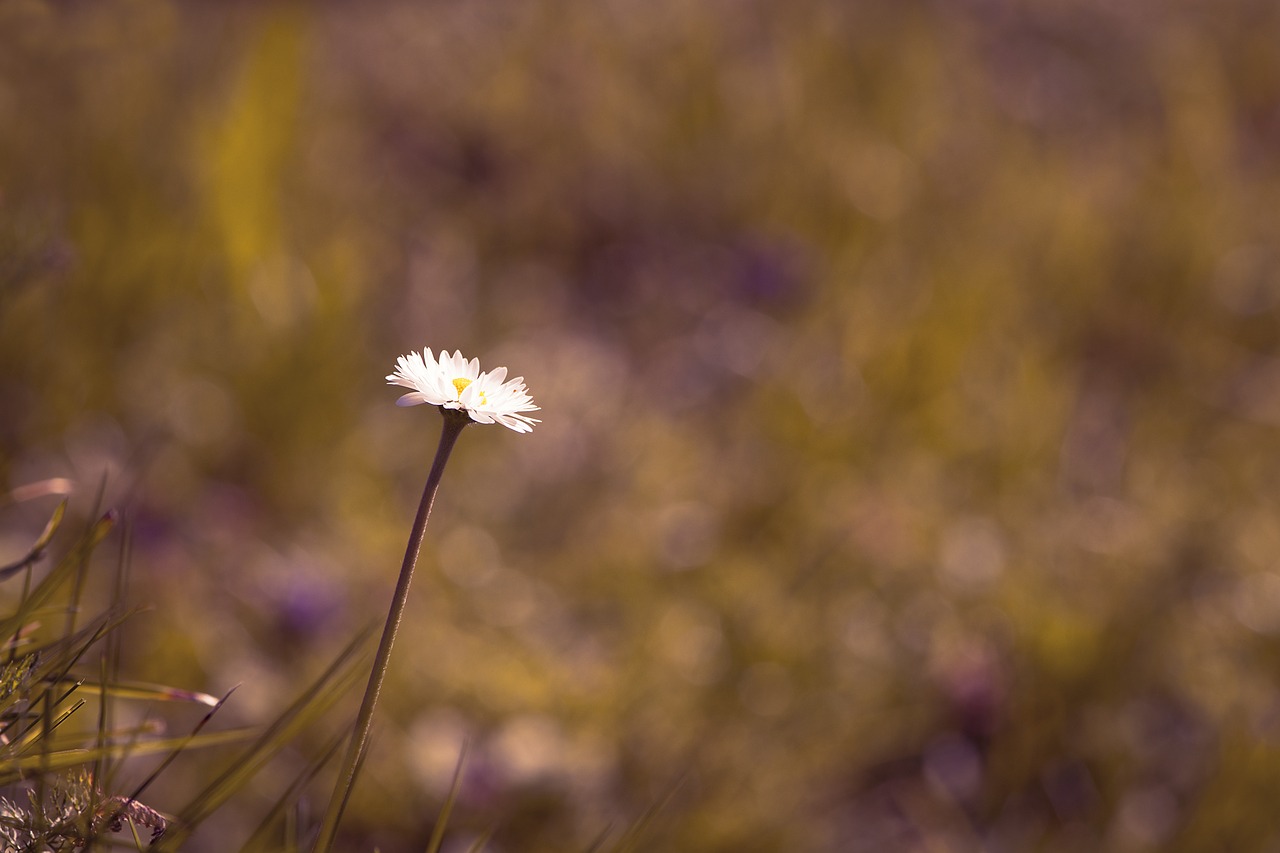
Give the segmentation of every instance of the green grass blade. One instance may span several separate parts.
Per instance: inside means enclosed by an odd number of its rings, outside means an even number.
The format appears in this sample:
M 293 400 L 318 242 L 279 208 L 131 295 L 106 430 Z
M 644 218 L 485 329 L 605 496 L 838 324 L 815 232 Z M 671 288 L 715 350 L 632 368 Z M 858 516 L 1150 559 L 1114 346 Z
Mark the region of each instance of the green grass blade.
M 240 853 L 273 853 L 277 848 L 268 841 L 267 837 L 275 823 L 283 818 L 287 809 L 295 802 L 302 789 L 313 780 L 337 753 L 346 740 L 346 732 L 341 732 L 332 739 L 323 751 L 320 757 L 305 768 L 277 800 L 242 847 Z
M 70 749 L 62 749 L 47 751 L 41 754 L 5 760 L 0 768 L 0 785 L 14 784 L 29 775 L 30 771 L 41 768 L 43 762 L 52 771 L 59 771 L 91 763 L 101 758 L 115 758 L 162 753 L 181 747 L 185 750 L 212 747 L 244 742 L 259 732 L 257 728 L 243 728 L 199 735 L 193 738 L 187 734 L 179 737 Z
M 216 778 L 181 811 L 174 821 L 175 830 L 162 839 L 157 849 L 177 850 L 195 828 L 208 817 L 256 774 L 263 764 L 306 726 L 312 723 L 358 682 L 361 671 L 354 665 L 356 654 L 369 635 L 365 631 L 349 644 L 311 686 L 270 725 L 238 760 Z
M 222 701 L 209 694 L 172 687 L 141 682 L 115 681 L 106 684 L 93 680 L 78 680 L 82 687 L 95 690 L 102 696 L 116 699 L 167 702 L 182 702 L 217 707 Z M 68 681 L 73 679 L 63 677 L 60 681 Z

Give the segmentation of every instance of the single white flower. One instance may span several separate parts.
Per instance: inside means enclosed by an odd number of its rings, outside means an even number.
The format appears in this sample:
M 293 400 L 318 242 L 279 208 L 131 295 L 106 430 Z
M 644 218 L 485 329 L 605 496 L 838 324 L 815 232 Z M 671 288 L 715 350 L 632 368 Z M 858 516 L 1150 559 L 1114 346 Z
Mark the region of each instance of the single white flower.
M 477 423 L 499 423 L 517 432 L 531 432 L 533 424 L 541 422 L 522 413 L 539 410 L 530 397 L 522 376 L 506 381 L 507 367 L 500 367 L 491 372 L 480 372 L 478 359 L 466 360 L 458 350 L 451 356 L 442 350 L 437 360 L 429 347 L 421 354 L 413 352 L 398 359 L 395 372 L 387 377 L 388 383 L 414 389 L 397 400 L 397 405 L 410 406 L 424 403 L 448 409 L 461 410 Z

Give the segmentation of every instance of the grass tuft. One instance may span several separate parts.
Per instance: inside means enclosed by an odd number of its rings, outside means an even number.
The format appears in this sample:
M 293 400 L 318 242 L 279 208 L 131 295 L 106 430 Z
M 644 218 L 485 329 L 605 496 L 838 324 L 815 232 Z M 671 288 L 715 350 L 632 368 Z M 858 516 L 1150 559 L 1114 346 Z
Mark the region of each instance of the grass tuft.
M 241 791 L 272 757 L 306 730 L 320 723 L 333 704 L 358 684 L 367 632 L 353 640 L 307 690 L 266 726 L 207 730 L 235 690 L 220 698 L 182 686 L 149 683 L 118 677 L 122 643 L 119 629 L 140 612 L 124 607 L 130 538 L 116 512 L 93 513 L 94 520 L 54 558 L 50 557 L 67 531 L 68 503 L 62 500 L 32 544 L 19 558 L 0 566 L 0 583 L 22 581 L 12 606 L 0 619 L 4 659 L 0 664 L 0 850 L 67 850 L 103 846 L 162 851 L 179 849 L 202 823 Z M 173 815 L 164 814 L 144 801 L 148 791 L 180 757 L 247 744 L 234 761 Z M 339 734 L 272 806 L 243 849 L 250 850 L 296 849 L 296 822 L 291 812 L 309 781 L 334 756 L 343 738 Z M 118 528 L 124 528 L 109 607 L 77 624 L 85 581 L 103 542 Z M 140 702 L 152 705 L 197 705 L 208 710 L 185 736 L 164 736 L 151 717 L 123 726 L 113 724 L 117 704 Z M 125 787 L 122 766 L 127 759 L 164 756 L 141 781 Z M 60 492 L 32 487 L 10 491 L 0 506 Z M 293 833 L 295 841 L 282 849 L 278 836 Z

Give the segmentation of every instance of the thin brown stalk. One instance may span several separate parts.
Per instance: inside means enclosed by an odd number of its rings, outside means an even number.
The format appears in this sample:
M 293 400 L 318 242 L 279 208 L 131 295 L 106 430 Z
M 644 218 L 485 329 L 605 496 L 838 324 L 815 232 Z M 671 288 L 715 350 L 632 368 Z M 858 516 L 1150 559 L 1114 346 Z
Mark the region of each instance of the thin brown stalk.
M 418 558 L 430 513 L 446 463 L 460 433 L 470 420 L 462 411 L 441 409 L 444 419 L 440 440 L 432 468 L 428 477 L 408 543 L 397 584 L 356 723 L 335 788 L 329 801 L 313 853 L 329 853 L 337 834 L 338 826 L 368 747 L 373 715 L 389 666 L 390 656 L 403 615 L 413 574 Z

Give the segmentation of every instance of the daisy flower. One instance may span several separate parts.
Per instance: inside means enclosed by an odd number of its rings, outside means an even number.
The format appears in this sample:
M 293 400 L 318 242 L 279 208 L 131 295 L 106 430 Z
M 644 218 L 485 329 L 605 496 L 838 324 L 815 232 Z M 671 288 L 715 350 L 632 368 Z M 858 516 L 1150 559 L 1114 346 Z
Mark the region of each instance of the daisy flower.
M 388 383 L 412 389 L 397 400 L 397 405 L 406 406 L 424 404 L 463 411 L 476 423 L 499 423 L 517 432 L 531 432 L 533 424 L 541 422 L 522 413 L 539 410 L 529 395 L 522 376 L 507 381 L 507 367 L 500 367 L 490 372 L 480 372 L 478 359 L 466 360 L 458 350 L 450 356 L 442 350 L 437 360 L 429 347 L 421 354 L 413 352 L 398 359 L 395 372 L 387 377 Z

